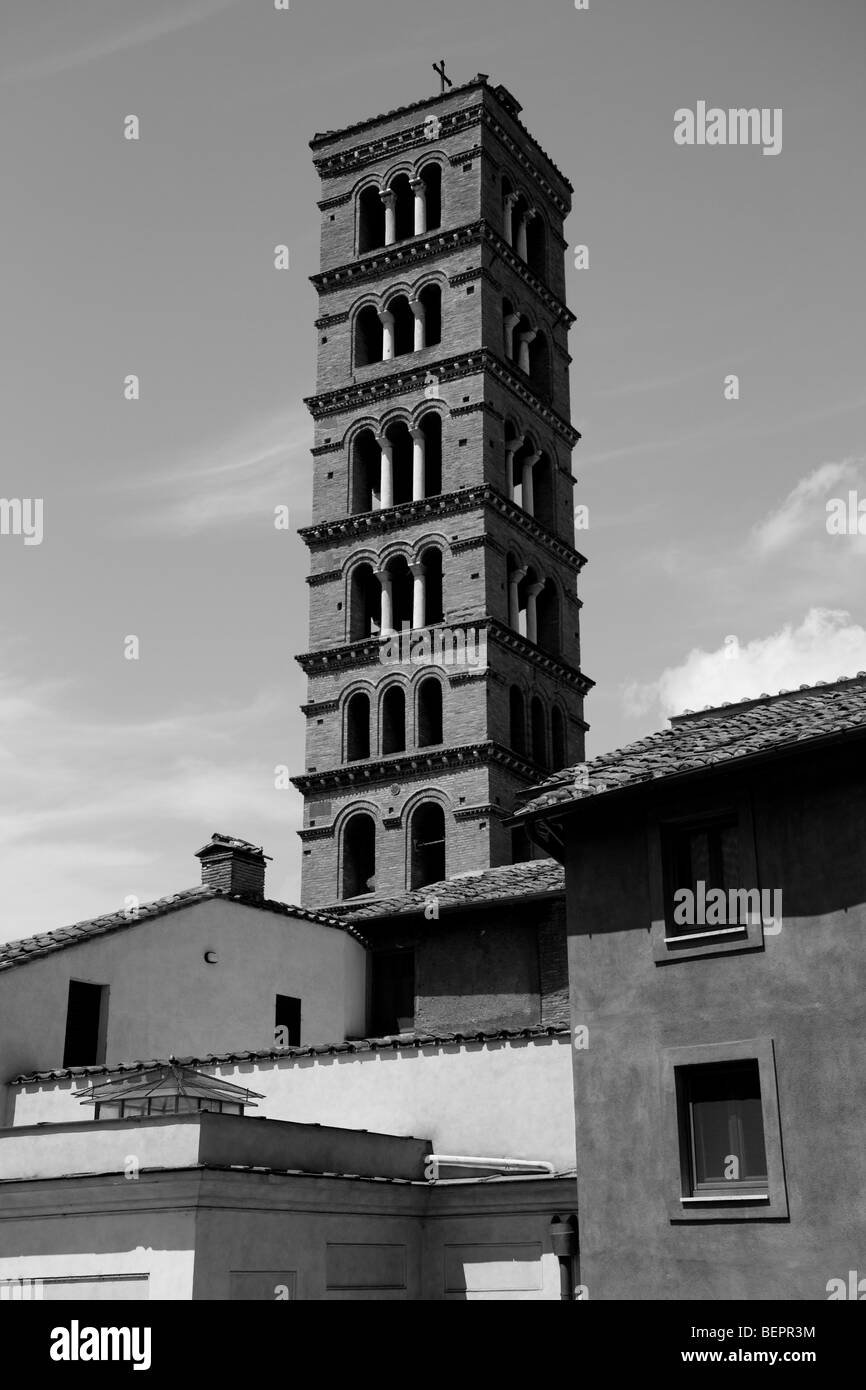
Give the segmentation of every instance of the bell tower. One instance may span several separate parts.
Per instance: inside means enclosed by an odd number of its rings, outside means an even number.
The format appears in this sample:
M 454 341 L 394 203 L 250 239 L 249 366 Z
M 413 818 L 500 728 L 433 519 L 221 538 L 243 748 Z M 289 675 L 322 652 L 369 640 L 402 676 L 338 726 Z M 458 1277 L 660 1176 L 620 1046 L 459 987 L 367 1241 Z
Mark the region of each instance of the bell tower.
M 320 270 L 312 279 L 319 296 L 317 394 L 306 401 L 315 423 L 312 524 L 300 531 L 311 555 L 309 645 L 297 659 L 308 677 L 306 771 L 292 780 L 304 796 L 302 902 L 315 906 L 372 893 L 387 895 L 532 855 L 526 840 L 502 825 L 519 791 L 584 756 L 583 697 L 593 683 L 581 674 L 577 577 L 585 560 L 575 548 L 571 452 L 580 435 L 570 424 L 568 330 L 574 318 L 564 302 L 564 226 L 573 188 L 520 121 L 520 105 L 508 91 L 480 75 L 446 92 L 311 140 L 314 162 L 322 181 Z

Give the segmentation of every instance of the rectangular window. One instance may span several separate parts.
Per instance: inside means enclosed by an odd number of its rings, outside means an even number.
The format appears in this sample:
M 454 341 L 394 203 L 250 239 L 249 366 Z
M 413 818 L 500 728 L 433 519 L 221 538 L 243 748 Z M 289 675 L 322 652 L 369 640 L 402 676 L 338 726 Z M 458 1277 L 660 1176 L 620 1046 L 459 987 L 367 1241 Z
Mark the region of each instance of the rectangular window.
M 410 949 L 375 952 L 372 957 L 372 978 L 370 1031 L 372 1036 L 379 1037 L 397 1033 L 411 1031 L 414 1023 L 415 1003 L 415 974 L 414 951 Z
M 665 827 L 663 835 L 666 921 L 669 935 L 687 935 L 728 926 L 726 912 L 721 923 L 705 922 L 702 907 L 707 893 L 718 888 L 727 893 L 740 887 L 740 841 L 738 823 L 735 814 L 709 821 Z M 690 904 L 684 900 L 682 889 L 691 894 Z
M 681 1135 L 685 1150 L 683 1168 L 688 1174 L 689 1196 L 767 1192 L 767 1161 L 765 1148 L 759 1068 L 756 1059 L 678 1069 Z
M 71 979 L 69 987 L 63 1061 L 63 1067 L 95 1065 L 104 1061 L 108 987 Z
M 275 1025 L 274 1030 L 276 1046 L 299 1046 L 301 1041 L 301 999 L 277 994 L 275 1008 Z

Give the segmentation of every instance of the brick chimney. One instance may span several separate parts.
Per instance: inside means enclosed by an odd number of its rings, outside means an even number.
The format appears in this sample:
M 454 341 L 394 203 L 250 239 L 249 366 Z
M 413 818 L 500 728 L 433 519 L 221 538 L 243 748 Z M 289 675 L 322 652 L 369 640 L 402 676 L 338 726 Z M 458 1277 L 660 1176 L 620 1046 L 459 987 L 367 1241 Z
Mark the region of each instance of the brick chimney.
M 236 893 L 264 897 L 266 857 L 261 848 L 240 839 L 215 832 L 208 843 L 195 853 L 201 863 L 202 885 L 229 893 Z

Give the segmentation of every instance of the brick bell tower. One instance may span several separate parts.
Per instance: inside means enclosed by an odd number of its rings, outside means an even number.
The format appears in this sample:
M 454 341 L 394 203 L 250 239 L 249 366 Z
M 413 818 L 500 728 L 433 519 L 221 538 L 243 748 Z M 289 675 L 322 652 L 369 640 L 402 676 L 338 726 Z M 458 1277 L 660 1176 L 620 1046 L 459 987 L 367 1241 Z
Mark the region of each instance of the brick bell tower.
M 312 278 L 319 296 L 317 394 L 306 401 L 315 422 L 312 524 L 300 532 L 311 553 L 309 650 L 297 658 L 308 678 L 306 772 L 292 780 L 304 796 L 302 900 L 307 905 L 404 891 L 463 873 L 531 857 L 527 840 L 502 826 L 519 791 L 584 756 L 583 697 L 593 683 L 580 673 L 578 574 L 585 560 L 575 549 L 571 452 L 580 435 L 570 424 L 568 330 L 574 318 L 564 302 L 564 223 L 573 188 L 519 120 L 520 105 L 508 91 L 482 75 L 449 91 L 311 140 L 322 187 L 321 271 Z

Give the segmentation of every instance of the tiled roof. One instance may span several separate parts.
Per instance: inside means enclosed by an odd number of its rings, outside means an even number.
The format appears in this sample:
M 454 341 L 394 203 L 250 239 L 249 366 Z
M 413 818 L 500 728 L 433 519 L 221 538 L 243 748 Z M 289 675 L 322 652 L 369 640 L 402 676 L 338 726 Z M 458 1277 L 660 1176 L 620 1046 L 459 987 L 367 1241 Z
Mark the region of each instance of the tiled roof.
M 357 937 L 350 924 L 331 915 L 246 894 L 229 893 L 207 886 L 198 886 L 140 906 L 133 917 L 125 910 L 82 921 L 66 927 L 18 940 L 0 942 L 0 971 L 13 967 L 105 934 L 132 928 L 139 924 L 209 899 L 224 898 L 245 906 L 338 928 Z
M 678 717 L 672 727 L 559 773 L 525 795 L 517 818 L 558 811 L 588 798 L 715 767 L 762 754 L 791 751 L 809 742 L 854 732 L 866 733 L 866 684 L 856 677 L 825 688 L 817 686 L 756 701 L 748 699 L 736 704 Z
M 382 918 L 423 913 L 426 905 L 434 897 L 437 901 L 439 912 L 455 909 L 485 906 L 489 903 L 564 892 L 564 870 L 554 859 L 540 859 L 467 873 L 412 891 L 368 900 L 361 903 L 342 902 L 328 905 L 324 910 L 359 924 Z
M 416 1032 L 388 1035 L 378 1038 L 352 1039 L 334 1043 L 253 1050 L 232 1051 L 200 1057 L 174 1058 L 175 1065 L 201 1067 L 271 1060 L 293 1060 L 297 1058 L 398 1050 L 433 1046 L 464 1045 L 512 1040 L 517 1041 L 557 1037 L 569 1034 L 569 1024 L 564 1021 L 557 1024 L 527 1026 L 519 1029 L 504 1029 L 443 1034 Z M 144 1071 L 169 1064 L 167 1058 L 106 1065 L 59 1068 L 21 1075 L 13 1079 L 12 1085 L 25 1085 L 70 1078 L 82 1078 Z

